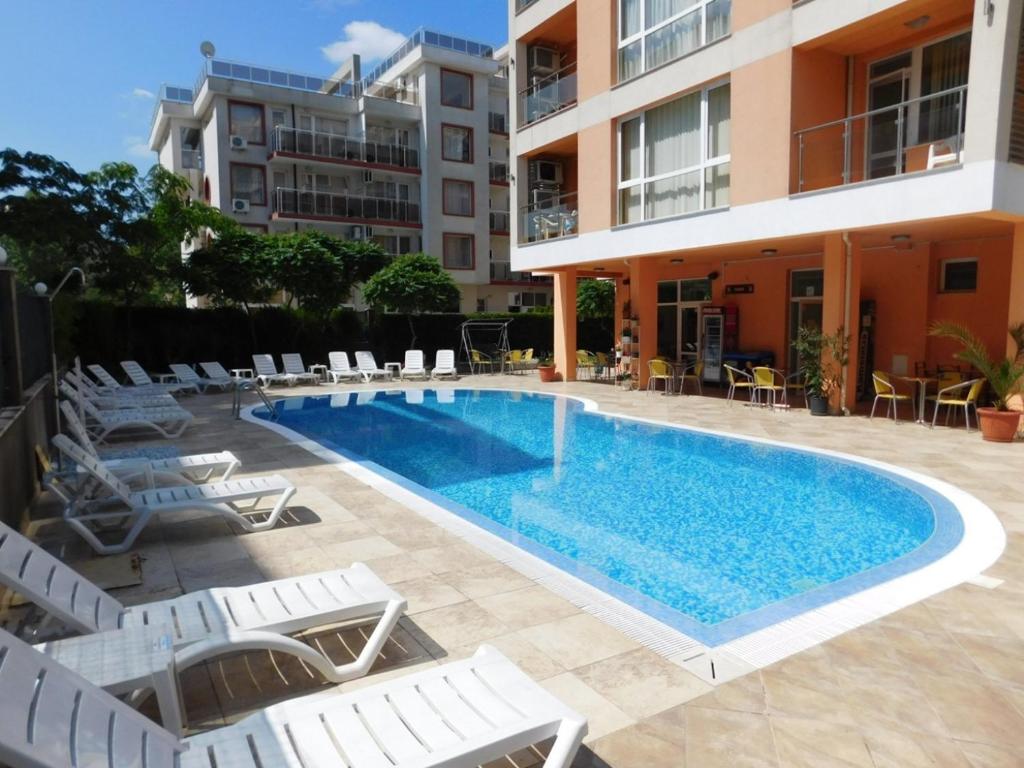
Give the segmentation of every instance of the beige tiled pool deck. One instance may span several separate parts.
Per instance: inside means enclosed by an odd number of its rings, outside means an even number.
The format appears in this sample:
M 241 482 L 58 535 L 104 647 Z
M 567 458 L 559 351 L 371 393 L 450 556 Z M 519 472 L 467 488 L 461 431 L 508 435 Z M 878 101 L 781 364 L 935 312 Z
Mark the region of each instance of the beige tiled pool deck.
M 992 767 L 1024 766 L 1024 445 L 988 445 L 975 433 L 867 418 L 814 419 L 804 411 L 770 412 L 728 404 L 719 398 L 650 396 L 592 383 L 540 385 L 534 376 L 463 377 L 458 386 L 525 388 L 580 395 L 596 400 L 603 410 L 828 448 L 889 462 L 946 480 L 979 497 L 996 512 L 1008 534 L 1007 550 L 986 575 L 1002 580 L 996 589 L 965 584 L 777 663 L 714 688 L 392 500 L 262 427 L 230 418 L 230 395 L 191 397 L 184 404 L 197 414 L 196 424 L 173 446 L 183 452 L 230 449 L 243 461 L 243 473 L 282 472 L 299 486 L 292 519 L 272 531 L 244 536 L 216 517 L 152 526 L 140 539 L 144 584 L 114 592 L 125 602 L 139 602 L 215 585 L 234 585 L 365 562 L 409 599 L 409 610 L 371 675 L 344 688 L 370 684 L 421 665 L 462 657 L 484 642 L 497 646 L 543 685 L 588 717 L 591 731 L 576 765 L 626 768 L 749 766 Z M 324 686 L 296 663 L 262 653 L 230 657 L 185 673 L 184 689 L 192 727 L 205 728 L 236 719 L 253 707 Z M 319 635 L 332 654 L 359 652 L 358 628 Z M 40 539 L 50 544 L 67 537 L 70 557 L 88 557 L 88 551 L 59 524 L 40 528 Z M 534 765 L 537 755 L 512 755 L 501 766 Z M 307 388 L 272 392 L 290 395 L 313 391 Z

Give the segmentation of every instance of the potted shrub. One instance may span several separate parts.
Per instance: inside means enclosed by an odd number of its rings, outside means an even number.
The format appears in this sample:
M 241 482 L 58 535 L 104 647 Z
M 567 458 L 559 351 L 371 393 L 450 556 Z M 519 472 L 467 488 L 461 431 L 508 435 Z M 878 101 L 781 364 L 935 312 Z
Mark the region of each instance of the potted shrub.
M 1012 443 L 1019 428 L 1021 413 L 1009 409 L 1008 402 L 1014 395 L 1024 391 L 1024 356 L 1022 346 L 1024 342 L 1024 323 L 1009 328 L 1009 334 L 1014 340 L 1017 348 L 1015 356 L 996 360 L 990 358 L 985 344 L 965 326 L 953 322 L 941 321 L 934 323 L 930 330 L 931 335 L 953 339 L 962 345 L 962 349 L 955 354 L 956 358 L 966 363 L 979 372 L 988 382 L 993 394 L 992 407 L 976 407 L 980 429 L 984 440 Z
M 541 360 L 537 367 L 540 381 L 546 383 L 557 381 L 557 374 L 555 365 L 552 357 L 548 356 Z
M 794 344 L 804 377 L 809 411 L 814 416 L 824 416 L 829 414 L 829 401 L 833 394 L 841 392 L 844 379 L 844 371 L 849 359 L 849 336 L 840 327 L 835 335 L 824 334 L 819 330 L 811 326 L 801 326 Z M 829 353 L 827 360 L 822 360 L 825 352 Z

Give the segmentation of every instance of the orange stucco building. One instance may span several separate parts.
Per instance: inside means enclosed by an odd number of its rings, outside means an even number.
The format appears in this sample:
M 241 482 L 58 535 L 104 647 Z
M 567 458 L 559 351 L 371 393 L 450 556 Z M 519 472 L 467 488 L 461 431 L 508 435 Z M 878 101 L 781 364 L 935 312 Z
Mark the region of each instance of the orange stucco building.
M 1024 86 L 1023 3 L 951 0 L 510 0 L 513 185 L 513 269 L 552 273 L 555 279 L 556 364 L 565 378 L 575 377 L 575 290 L 580 277 L 615 279 L 618 299 L 617 325 L 630 327 L 641 385 L 649 358 L 698 359 L 710 354 L 707 377 L 714 381 L 720 359 L 770 357 L 778 368 L 794 370 L 791 342 L 801 324 L 847 329 L 852 339 L 846 403 L 869 387 L 872 367 L 900 374 L 951 363 L 954 348 L 926 332 L 935 320 L 959 320 L 980 335 L 996 355 L 1009 349 L 1008 325 L 1024 320 L 1024 107 L 1013 95 Z M 737 332 L 720 342 L 718 326 L 706 322 L 721 306 L 738 318 Z

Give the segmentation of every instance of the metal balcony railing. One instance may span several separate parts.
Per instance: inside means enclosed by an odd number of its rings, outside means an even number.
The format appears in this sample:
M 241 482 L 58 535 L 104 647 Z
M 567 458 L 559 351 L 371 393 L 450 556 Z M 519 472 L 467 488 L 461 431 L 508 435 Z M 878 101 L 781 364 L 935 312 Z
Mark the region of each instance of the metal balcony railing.
M 577 234 L 578 228 L 578 212 L 577 193 L 573 192 L 541 202 L 523 206 L 520 210 L 520 224 L 519 241 L 527 243 L 564 237 Z
M 491 182 L 504 184 L 509 182 L 509 168 L 508 164 L 494 161 L 490 161 L 489 166 L 489 177 Z
M 961 164 L 964 142 L 967 90 L 965 85 L 796 131 L 797 192 L 810 191 Z
M 505 114 L 496 112 L 489 112 L 489 131 L 493 133 L 506 134 L 508 133 L 507 119 Z
M 556 72 L 537 80 L 518 94 L 519 102 L 519 128 L 575 105 L 577 101 L 577 87 L 576 62 L 572 62 Z
M 279 125 L 274 127 L 271 137 L 271 147 L 272 151 L 293 153 L 336 161 L 385 165 L 406 169 L 420 169 L 418 150 L 407 146 L 364 141 L 360 139 L 336 134 L 296 128 Z
M 508 233 L 510 230 L 510 214 L 506 211 L 489 211 L 490 227 L 491 233 Z
M 547 284 L 551 282 L 551 278 L 547 276 L 536 276 L 529 272 L 516 271 L 512 270 L 509 262 L 496 261 L 490 263 L 490 277 L 491 281 L 530 283 L 537 284 Z
M 303 216 L 353 220 L 391 222 L 397 224 L 420 224 L 420 205 L 415 202 L 376 197 L 284 188 L 279 187 L 274 190 L 274 212 L 288 216 Z

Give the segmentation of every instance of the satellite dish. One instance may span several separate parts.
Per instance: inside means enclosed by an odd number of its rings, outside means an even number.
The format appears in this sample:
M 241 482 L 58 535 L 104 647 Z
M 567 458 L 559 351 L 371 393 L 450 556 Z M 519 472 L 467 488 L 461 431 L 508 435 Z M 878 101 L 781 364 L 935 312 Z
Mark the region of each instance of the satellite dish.
M 202 42 L 199 48 L 200 52 L 205 58 L 210 59 L 215 55 L 215 48 L 212 42 L 207 40 Z

